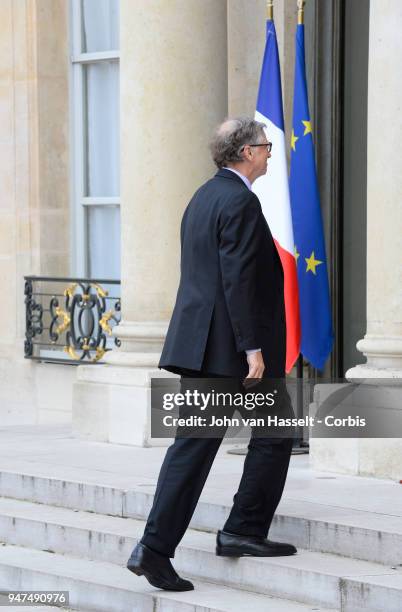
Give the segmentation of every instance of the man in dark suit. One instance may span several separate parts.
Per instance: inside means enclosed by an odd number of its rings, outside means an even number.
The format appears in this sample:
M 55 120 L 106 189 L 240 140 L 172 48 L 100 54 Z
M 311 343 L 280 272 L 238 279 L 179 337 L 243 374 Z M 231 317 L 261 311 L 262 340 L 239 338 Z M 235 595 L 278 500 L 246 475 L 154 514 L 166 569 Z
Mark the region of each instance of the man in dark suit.
M 278 379 L 285 376 L 286 336 L 282 266 L 257 196 L 250 189 L 256 178 L 266 173 L 272 145 L 268 141 L 262 124 L 250 118 L 243 117 L 227 120 L 217 129 L 211 144 L 212 156 L 218 168 L 217 174 L 198 189 L 185 210 L 181 226 L 181 276 L 175 305 L 159 365 L 163 369 L 188 377 L 234 377 L 246 386 L 267 377 Z M 127 566 L 134 573 L 145 576 L 153 586 L 170 590 L 191 590 L 192 583 L 179 577 L 172 566 L 170 560 L 190 521 L 222 438 L 177 437 L 174 442 L 168 449 L 160 473 L 153 505 L 141 540 L 132 553 Z M 284 487 L 292 448 L 292 438 L 259 437 L 251 435 L 242 477 L 229 517 L 217 537 L 217 554 L 224 556 L 270 556 L 289 555 L 297 552 L 294 545 L 269 541 L 267 534 Z

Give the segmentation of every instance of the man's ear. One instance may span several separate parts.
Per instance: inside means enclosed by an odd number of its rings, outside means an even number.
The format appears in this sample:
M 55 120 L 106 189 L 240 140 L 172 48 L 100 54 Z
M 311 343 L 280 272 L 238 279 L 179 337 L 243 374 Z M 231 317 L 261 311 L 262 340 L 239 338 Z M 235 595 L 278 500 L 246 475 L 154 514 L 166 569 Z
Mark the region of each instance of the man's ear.
M 251 148 L 246 146 L 243 150 L 243 159 L 249 161 L 252 157 L 252 152 Z

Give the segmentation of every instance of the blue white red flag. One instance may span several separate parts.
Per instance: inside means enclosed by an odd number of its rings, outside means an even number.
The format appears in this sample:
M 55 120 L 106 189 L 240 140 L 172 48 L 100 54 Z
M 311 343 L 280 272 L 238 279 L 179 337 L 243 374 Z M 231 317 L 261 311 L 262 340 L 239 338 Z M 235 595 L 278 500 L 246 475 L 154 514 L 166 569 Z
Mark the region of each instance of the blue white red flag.
M 300 323 L 297 278 L 289 188 L 286 154 L 282 94 L 279 58 L 275 26 L 273 20 L 269 19 L 266 25 L 266 43 L 261 74 L 255 119 L 266 124 L 266 133 L 268 140 L 272 142 L 272 151 L 267 174 L 258 178 L 253 185 L 253 190 L 259 198 L 266 219 L 269 226 L 282 263 L 284 274 L 284 289 L 287 339 L 286 352 L 286 371 L 290 372 L 300 352 Z

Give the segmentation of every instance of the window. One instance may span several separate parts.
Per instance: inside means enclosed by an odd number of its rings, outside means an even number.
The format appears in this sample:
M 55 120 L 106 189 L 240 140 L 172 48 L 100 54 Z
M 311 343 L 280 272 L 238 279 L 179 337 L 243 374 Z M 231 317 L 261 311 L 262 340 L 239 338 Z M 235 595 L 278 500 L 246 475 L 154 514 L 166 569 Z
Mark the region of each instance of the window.
M 71 94 L 72 126 L 73 208 L 72 275 L 103 279 L 120 279 L 120 218 L 119 159 L 119 0 L 71 0 L 71 18 L 72 82 Z

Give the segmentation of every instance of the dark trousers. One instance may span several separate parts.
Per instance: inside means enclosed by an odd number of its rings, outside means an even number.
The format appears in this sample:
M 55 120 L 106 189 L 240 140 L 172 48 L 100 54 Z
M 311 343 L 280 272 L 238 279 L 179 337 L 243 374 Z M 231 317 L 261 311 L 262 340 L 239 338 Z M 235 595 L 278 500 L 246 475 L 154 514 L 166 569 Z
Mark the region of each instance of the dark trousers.
M 180 437 L 176 436 L 174 443 L 168 448 L 160 472 L 153 504 L 149 515 L 141 542 L 150 548 L 166 556 L 174 557 L 175 551 L 189 524 L 220 445 L 223 438 L 196 438 Z M 266 537 L 275 512 L 281 498 L 287 474 L 293 442 L 292 438 L 268 438 L 254 437 L 252 431 L 239 488 L 233 499 L 233 506 L 223 528 L 226 531 L 241 535 Z

